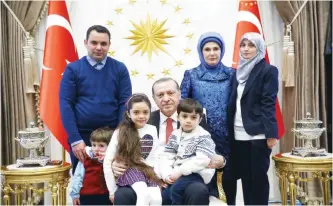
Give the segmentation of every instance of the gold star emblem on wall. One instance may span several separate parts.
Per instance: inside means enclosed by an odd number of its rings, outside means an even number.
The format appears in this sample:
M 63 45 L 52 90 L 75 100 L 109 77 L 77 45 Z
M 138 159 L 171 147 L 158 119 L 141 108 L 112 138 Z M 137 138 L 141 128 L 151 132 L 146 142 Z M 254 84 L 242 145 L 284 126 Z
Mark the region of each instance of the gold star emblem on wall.
M 110 55 L 108 56 L 113 56 L 114 58 L 115 52 L 115 51 L 111 49 L 108 53 Z
M 189 18 L 185 18 L 183 22 L 183 24 L 186 24 L 187 25 L 191 23 Z
M 182 8 L 178 7 L 180 6 L 178 4 L 175 8 L 175 11 L 176 13 L 180 11 Z
M 165 76 L 170 75 L 170 73 L 169 69 L 164 68 L 162 72 Z
M 191 49 L 189 48 L 185 48 L 187 49 L 184 49 L 185 54 L 189 54 L 191 51 Z
M 183 64 L 181 60 L 177 60 L 175 64 L 175 66 L 179 67 L 183 65 Z
M 133 40 L 133 42 L 130 46 L 136 46 L 135 50 L 133 51 L 132 55 L 141 50 L 141 55 L 145 54 L 146 52 L 148 55 L 149 61 L 151 60 L 153 51 L 156 55 L 158 53 L 158 49 L 166 53 L 168 53 L 163 46 L 163 45 L 168 44 L 165 39 L 172 38 L 175 36 L 164 34 L 166 33 L 168 29 L 163 28 L 163 27 L 167 20 L 165 20 L 161 22 L 157 22 L 157 19 L 151 21 L 149 15 L 147 15 L 146 22 L 141 21 L 139 25 L 131 21 L 132 25 L 134 26 L 135 30 L 130 30 L 130 32 L 134 35 L 125 38 Z
M 114 25 L 112 21 L 108 21 L 107 24 L 109 26 L 113 26 Z
M 128 1 L 130 5 L 134 5 L 135 2 L 136 4 L 136 0 L 130 0 Z
M 139 72 L 138 71 L 134 69 L 135 70 L 131 70 L 131 76 L 135 77 L 135 76 L 139 74 Z
M 122 8 L 116 8 L 115 10 L 117 15 L 120 14 L 122 14 Z
M 153 78 L 155 74 L 151 73 L 148 73 L 147 76 L 148 79 L 153 79 Z
M 185 36 L 189 39 L 192 39 L 194 34 L 193 33 L 189 33 Z
M 160 0 L 161 4 L 164 5 L 167 3 L 167 0 Z
M 182 27 L 186 26 L 183 35 L 177 35 L 171 30 L 169 30 L 171 26 L 169 17 L 164 17 L 154 16 L 145 11 L 142 14 L 146 13 L 146 18 L 142 17 L 131 19 L 124 19 L 126 24 L 131 23 L 130 28 L 125 30 L 130 33 L 120 38 L 125 39 L 125 45 L 132 47 L 131 55 L 134 57 L 144 57 L 146 62 L 148 59 L 150 63 L 155 62 L 155 57 L 157 61 L 161 57 L 171 58 L 171 65 L 165 67 L 155 68 L 159 70 L 148 70 L 144 68 L 135 66 L 130 72 L 131 78 L 136 81 L 141 81 L 141 77 L 147 76 L 147 80 L 151 80 L 159 78 L 159 76 L 164 76 L 175 75 L 173 69 L 182 69 L 186 62 L 186 55 L 191 55 L 193 41 L 189 41 L 194 38 L 194 31 L 190 31 L 193 17 L 181 14 L 187 9 L 180 2 L 176 2 L 165 0 L 159 0 L 160 3 L 156 2 L 159 6 L 161 10 L 167 9 L 172 14 L 180 17 L 177 21 L 178 25 Z M 117 15 L 125 17 L 127 13 L 131 11 L 122 6 L 125 4 L 118 4 L 113 7 L 111 11 L 113 15 Z M 144 2 L 144 4 L 148 4 L 153 0 L 128 0 L 123 2 L 127 5 L 137 6 Z M 107 26 L 112 26 L 111 28 L 117 27 L 125 24 L 119 24 L 118 20 L 119 18 L 107 20 Z M 173 54 L 169 54 L 169 48 L 171 47 L 178 46 L 178 57 Z M 179 38 L 186 41 L 186 45 L 174 45 L 174 39 Z M 114 56 L 116 52 L 118 57 L 124 54 L 118 50 L 114 51 L 110 49 L 107 55 Z

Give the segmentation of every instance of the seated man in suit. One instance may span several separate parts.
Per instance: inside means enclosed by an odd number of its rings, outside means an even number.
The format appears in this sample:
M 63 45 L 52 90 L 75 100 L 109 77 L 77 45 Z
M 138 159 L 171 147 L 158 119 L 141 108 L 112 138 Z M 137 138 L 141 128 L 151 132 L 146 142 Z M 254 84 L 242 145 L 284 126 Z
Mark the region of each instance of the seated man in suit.
M 173 130 L 179 128 L 179 124 L 177 120 L 177 107 L 181 98 L 180 89 L 178 84 L 173 78 L 163 78 L 158 80 L 153 84 L 152 89 L 153 98 L 156 104 L 159 108 L 159 110 L 152 112 L 148 123 L 152 125 L 156 126 L 159 139 L 159 143 L 161 147 L 161 150 L 163 150 L 167 140 Z M 195 182 L 188 186 L 185 191 L 185 205 L 208 205 L 210 192 L 207 186 L 203 183 Z M 132 188 L 128 187 L 119 187 L 115 194 L 114 205 L 134 205 L 136 202 L 136 195 Z M 221 168 L 224 166 L 225 162 L 224 158 L 219 155 L 214 155 L 209 166 L 211 168 Z M 112 167 L 114 174 L 118 176 L 124 173 L 127 167 L 123 164 L 119 162 L 113 162 Z M 163 196 L 163 205 L 170 205 L 171 203 L 169 198 Z M 204 116 L 203 119 L 199 125 L 206 129 L 207 125 Z

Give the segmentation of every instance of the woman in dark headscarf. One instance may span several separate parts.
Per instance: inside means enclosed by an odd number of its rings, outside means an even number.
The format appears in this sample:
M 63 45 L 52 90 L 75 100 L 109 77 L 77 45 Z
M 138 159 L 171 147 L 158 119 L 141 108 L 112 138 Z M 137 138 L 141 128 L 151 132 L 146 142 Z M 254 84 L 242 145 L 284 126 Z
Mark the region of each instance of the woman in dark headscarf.
M 201 64 L 195 68 L 185 71 L 184 77 L 181 84 L 181 94 L 182 98 L 192 98 L 200 102 L 206 110 L 208 127 L 210 127 L 209 131 L 216 145 L 216 151 L 224 157 L 226 161 L 226 165 L 222 164 L 220 167 L 224 166 L 223 179 L 223 187 L 226 194 L 228 204 L 235 204 L 235 182 L 232 182 L 229 159 L 230 149 L 228 138 L 227 117 L 227 108 L 231 87 L 230 82 L 235 70 L 222 64 L 221 60 L 224 54 L 225 50 L 224 42 L 221 36 L 215 32 L 209 32 L 202 35 L 199 40 L 197 47 Z M 215 176 L 209 185 L 209 187 L 211 194 L 217 197 L 218 193 Z
M 232 81 L 232 89 L 228 109 L 228 116 L 229 132 L 232 144 L 232 160 L 236 176 L 242 180 L 243 193 L 245 205 L 268 205 L 269 191 L 269 183 L 267 173 L 270 163 L 270 156 L 272 147 L 276 145 L 278 136 L 277 129 L 277 123 L 275 115 L 275 106 L 278 90 L 278 71 L 276 67 L 266 63 L 265 58 L 265 43 L 263 37 L 257 33 L 245 33 L 240 40 L 240 61 L 235 75 Z

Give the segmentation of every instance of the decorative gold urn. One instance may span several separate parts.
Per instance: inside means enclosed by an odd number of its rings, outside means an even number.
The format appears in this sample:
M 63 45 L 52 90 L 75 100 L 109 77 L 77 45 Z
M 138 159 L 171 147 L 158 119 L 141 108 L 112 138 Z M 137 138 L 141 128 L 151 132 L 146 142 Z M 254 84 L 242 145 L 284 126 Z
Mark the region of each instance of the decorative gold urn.
M 35 123 L 31 121 L 30 126 L 30 127 L 25 130 L 21 131 L 18 132 L 18 137 L 14 139 L 20 142 L 21 146 L 29 150 L 29 157 L 21 158 L 17 159 L 17 167 L 19 167 L 23 165 L 32 165 L 37 164 L 41 166 L 45 166 L 50 160 L 50 157 L 46 156 L 38 156 L 37 149 L 43 148 L 47 142 L 50 136 L 45 133 L 45 130 L 42 130 L 37 127 L 35 127 Z

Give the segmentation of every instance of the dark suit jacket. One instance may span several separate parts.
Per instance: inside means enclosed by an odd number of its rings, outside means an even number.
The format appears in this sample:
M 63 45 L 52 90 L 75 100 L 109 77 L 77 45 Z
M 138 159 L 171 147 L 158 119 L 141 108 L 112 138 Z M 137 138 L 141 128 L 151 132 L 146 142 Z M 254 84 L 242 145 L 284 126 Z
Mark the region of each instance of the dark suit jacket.
M 266 138 L 278 138 L 277 128 L 277 124 L 275 112 L 276 111 L 275 107 L 278 90 L 278 68 L 266 63 L 264 58 L 255 66 L 250 74 L 245 86 L 241 100 L 242 120 L 245 131 L 250 135 L 264 134 Z M 238 83 L 235 74 L 232 81 L 232 90 L 228 107 L 228 124 L 230 137 L 234 140 L 234 121 L 236 110 L 237 91 Z

